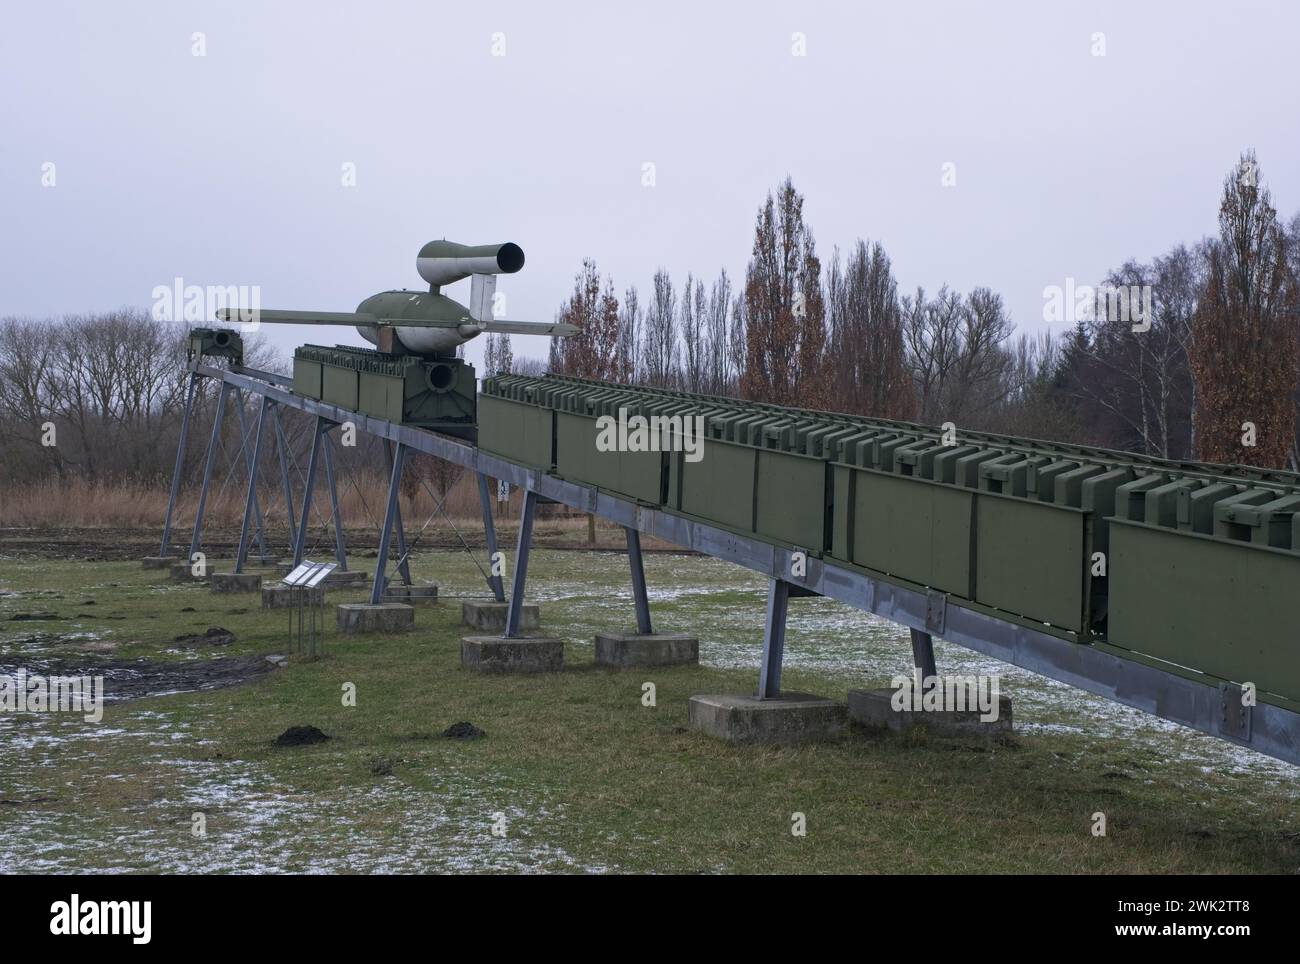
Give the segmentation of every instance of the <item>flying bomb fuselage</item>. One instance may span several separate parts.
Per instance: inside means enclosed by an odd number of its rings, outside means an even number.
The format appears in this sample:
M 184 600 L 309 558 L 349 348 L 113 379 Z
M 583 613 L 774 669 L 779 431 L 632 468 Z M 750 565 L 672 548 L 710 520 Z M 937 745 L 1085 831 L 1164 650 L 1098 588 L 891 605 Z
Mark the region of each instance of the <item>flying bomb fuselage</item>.
M 397 324 L 357 324 L 356 331 L 370 343 L 387 350 L 393 350 L 382 343 L 380 327 L 390 327 L 393 336 L 408 353 L 422 355 L 441 355 L 454 354 L 457 348 L 484 331 L 485 327 L 471 317 L 467 307 L 440 293 L 397 290 L 377 293 L 363 300 L 356 310 L 358 314 L 381 318 L 388 322 L 406 320 L 427 323 L 404 326 Z M 431 321 L 455 322 L 455 327 L 431 327 L 426 324 Z
M 279 324 L 350 325 L 382 352 L 436 358 L 453 357 L 457 348 L 483 332 L 561 337 L 576 333 L 577 329 L 569 325 L 501 320 L 495 316 L 496 275 L 519 272 L 524 263 L 524 251 L 514 243 L 470 246 L 442 240 L 426 243 L 417 255 L 416 270 L 429 287 L 428 291 L 390 290 L 367 297 L 354 312 L 337 312 L 261 309 L 257 320 Z M 441 287 L 472 277 L 470 307 L 441 294 Z M 228 309 L 218 312 L 218 321 L 236 320 Z

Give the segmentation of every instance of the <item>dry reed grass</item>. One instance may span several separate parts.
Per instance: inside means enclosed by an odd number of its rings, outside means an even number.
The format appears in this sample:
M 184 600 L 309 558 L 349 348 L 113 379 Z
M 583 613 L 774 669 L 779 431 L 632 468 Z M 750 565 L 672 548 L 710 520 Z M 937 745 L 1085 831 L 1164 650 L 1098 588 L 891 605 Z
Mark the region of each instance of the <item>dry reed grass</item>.
M 0 528 L 150 528 L 160 526 L 165 514 L 169 492 L 166 486 L 125 483 L 100 483 L 78 478 L 62 482 L 55 480 L 0 490 Z M 339 501 L 346 528 L 377 528 L 383 514 L 388 479 L 376 474 L 339 479 Z M 205 519 L 211 526 L 238 526 L 242 518 L 246 490 L 243 481 L 236 479 L 224 484 L 215 479 L 205 509 Z M 478 490 L 472 476 L 463 476 L 450 488 L 444 509 L 454 520 L 477 519 L 480 513 Z M 419 528 L 435 509 L 433 494 L 421 488 L 413 498 L 402 496 L 402 512 L 408 528 Z M 270 526 L 283 525 L 286 517 L 282 486 L 264 484 L 259 491 L 263 513 Z M 193 519 L 198 500 L 198 485 L 185 486 L 178 498 L 175 519 Z M 331 512 L 322 476 L 314 501 L 313 524 L 326 523 Z M 502 519 L 518 518 L 519 493 L 513 492 L 509 509 L 500 513 L 493 491 L 494 509 Z M 295 512 L 301 512 L 301 492 L 294 488 Z

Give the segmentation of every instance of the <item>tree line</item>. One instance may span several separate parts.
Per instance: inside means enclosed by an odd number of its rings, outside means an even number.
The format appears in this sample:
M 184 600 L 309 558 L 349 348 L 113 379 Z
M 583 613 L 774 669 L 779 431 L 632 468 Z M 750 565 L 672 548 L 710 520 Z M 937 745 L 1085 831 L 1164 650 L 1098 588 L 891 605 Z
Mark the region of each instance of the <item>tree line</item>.
M 804 200 L 788 177 L 758 208 L 745 277 L 733 279 L 725 269 L 711 279 L 691 274 L 678 284 L 661 268 L 643 293 L 633 285 L 619 292 L 591 259 L 584 261 L 556 320 L 578 326 L 578 336 L 553 342 L 547 363 L 514 356 L 508 335 L 486 337 L 484 374 L 556 372 L 799 406 L 1104 446 L 1158 456 L 1297 468 L 1297 331 L 1300 327 L 1300 215 L 1280 221 L 1253 154 L 1248 151 L 1223 181 L 1217 236 L 1177 245 L 1148 261 L 1128 260 L 1102 278 L 1091 312 L 1034 334 L 1016 329 L 998 292 L 988 288 L 901 291 L 884 244 L 860 239 L 823 262 L 804 214 Z M 74 478 L 164 485 L 170 478 L 185 395 L 186 325 L 156 321 L 146 310 L 130 309 L 44 320 L 0 318 L 0 484 Z M 199 471 L 215 405 L 215 384 L 199 380 L 185 473 L 190 482 Z M 1144 292 L 1141 324 L 1108 305 L 1102 289 Z M 282 361 L 254 336 L 244 335 L 249 366 L 275 370 Z M 381 457 L 367 443 L 340 453 L 341 465 L 369 466 Z M 233 417 L 222 435 L 227 447 L 239 444 Z M 295 438 L 305 429 L 286 413 Z M 245 399 L 246 417 L 252 420 L 256 404 Z
M 553 341 L 547 367 L 554 372 L 754 400 L 1103 446 L 1162 457 L 1297 468 L 1297 336 L 1300 320 L 1300 213 L 1286 225 L 1279 219 L 1252 151 L 1224 179 L 1217 236 L 1175 246 L 1146 262 L 1129 259 L 1067 304 L 1071 317 L 1054 318 L 1044 289 L 1044 321 L 1061 322 L 1034 333 L 1016 330 L 999 293 L 988 287 L 901 292 L 884 244 L 860 239 L 822 263 L 801 196 L 789 177 L 759 206 L 744 283 L 736 284 L 724 268 L 711 282 L 689 273 L 680 287 L 663 268 L 656 271 L 644 296 L 634 284 L 620 294 L 589 257 L 555 318 L 580 328 L 578 336 Z

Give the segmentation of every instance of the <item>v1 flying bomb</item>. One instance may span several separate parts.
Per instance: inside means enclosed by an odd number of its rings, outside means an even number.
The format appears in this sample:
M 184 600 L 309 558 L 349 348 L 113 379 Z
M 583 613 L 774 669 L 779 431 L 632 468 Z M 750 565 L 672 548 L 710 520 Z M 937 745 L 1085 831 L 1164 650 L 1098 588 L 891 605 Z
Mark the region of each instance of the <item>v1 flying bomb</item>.
M 470 246 L 442 240 L 427 243 L 418 251 L 416 270 L 429 287 L 428 291 L 391 290 L 375 294 L 362 301 L 355 312 L 335 312 L 261 309 L 256 316 L 261 323 L 354 326 L 364 338 L 384 353 L 432 358 L 453 358 L 458 347 L 483 333 L 561 337 L 577 333 L 577 328 L 566 324 L 498 320 L 493 314 L 497 275 L 518 273 L 525 261 L 524 251 L 515 243 Z M 467 307 L 441 293 L 442 287 L 471 277 L 470 303 Z M 242 321 L 235 309 L 218 311 L 218 321 Z

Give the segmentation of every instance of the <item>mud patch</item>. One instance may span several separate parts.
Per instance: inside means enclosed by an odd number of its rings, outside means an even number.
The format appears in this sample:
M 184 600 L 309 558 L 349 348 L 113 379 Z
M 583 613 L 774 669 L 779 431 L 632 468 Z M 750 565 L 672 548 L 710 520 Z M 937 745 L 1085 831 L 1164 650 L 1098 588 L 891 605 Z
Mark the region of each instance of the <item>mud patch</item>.
M 218 647 L 230 645 L 236 641 L 235 635 L 230 631 L 218 626 L 208 627 L 204 634 L 181 635 L 174 638 L 174 642 L 183 648 L 195 648 Z
M 104 677 L 104 701 L 117 702 L 146 697 L 217 689 L 241 684 L 273 671 L 277 666 L 259 654 L 236 657 L 170 662 L 151 661 L 146 659 L 126 660 L 58 658 L 25 661 L 21 664 L 0 663 L 0 675 L 15 675 L 21 668 L 28 675 L 71 677 Z

